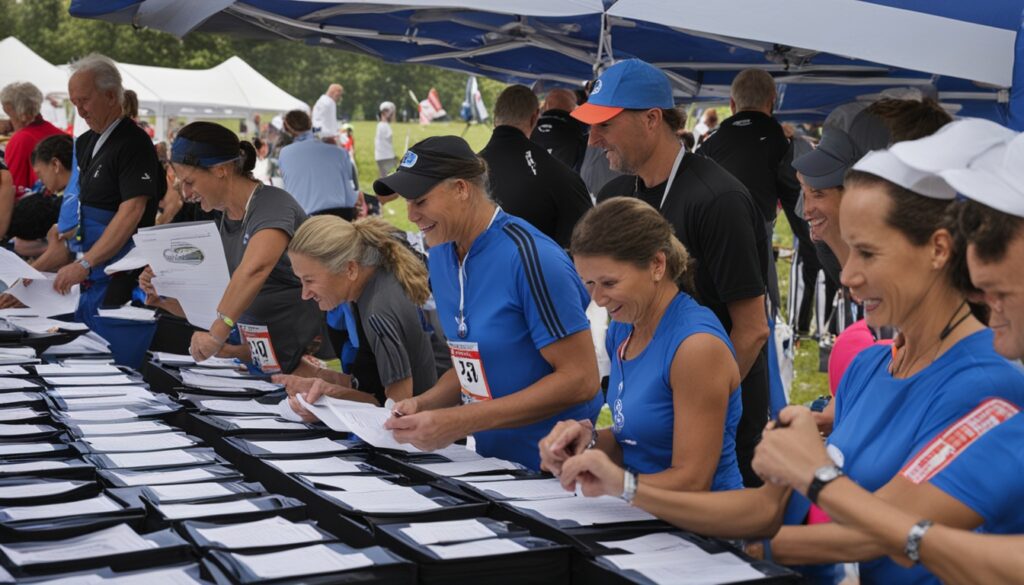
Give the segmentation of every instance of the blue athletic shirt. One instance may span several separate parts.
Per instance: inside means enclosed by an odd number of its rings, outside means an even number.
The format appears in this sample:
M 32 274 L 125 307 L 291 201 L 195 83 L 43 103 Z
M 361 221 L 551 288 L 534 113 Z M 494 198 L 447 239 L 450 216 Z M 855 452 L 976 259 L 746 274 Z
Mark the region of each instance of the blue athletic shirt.
M 1024 404 L 1024 375 L 1020 368 L 998 355 L 992 347 L 993 334 L 987 328 L 959 341 L 925 369 L 906 379 L 895 379 L 888 372 L 892 349 L 887 346 L 874 346 L 864 349 L 851 363 L 837 388 L 834 430 L 828 441 L 829 451 L 848 475 L 862 487 L 870 491 L 878 490 L 900 472 L 901 468 L 937 435 L 977 406 L 984 398 L 992 396 L 1006 399 L 1016 404 Z M 904 569 L 886 557 L 860 563 L 861 584 L 939 584 L 939 580 L 922 566 Z
M 585 310 L 589 303 L 589 296 L 567 254 L 553 241 L 526 222 L 499 210 L 490 226 L 472 244 L 465 259 L 464 317 L 468 329 L 466 337 L 460 337 L 458 323 L 460 293 L 459 264 L 454 242 L 447 242 L 429 250 L 429 273 L 438 313 L 445 335 L 450 342 L 478 344 L 484 375 L 492 398 L 504 397 L 526 388 L 554 371 L 539 351 L 552 343 L 589 328 Z M 483 455 L 512 460 L 534 470 L 539 470 L 538 442 L 561 420 L 596 419 L 602 400 L 599 391 L 592 400 L 535 423 L 514 428 L 483 431 L 474 434 L 477 451 Z
M 1024 416 L 1018 413 L 984 434 L 962 452 L 931 480 L 932 484 L 972 509 L 985 520 L 979 531 L 996 534 L 1024 534 L 1024 506 L 1021 501 L 1024 491 Z
M 637 357 L 627 360 L 621 359 L 619 349 L 632 332 L 634 326 L 613 321 L 606 337 L 606 346 L 613 363 L 610 374 L 607 400 L 613 415 L 613 432 L 622 450 L 625 467 L 639 473 L 659 473 L 672 466 L 674 423 L 674 400 L 671 384 L 671 365 L 680 345 L 693 334 L 704 333 L 717 337 L 735 354 L 729 337 L 713 312 L 699 304 L 688 294 L 680 292 L 671 302 L 657 326 L 653 338 Z M 736 428 L 742 413 L 741 393 L 738 386 L 730 393 L 722 441 L 722 447 L 711 490 L 716 491 L 740 489 L 743 485 L 736 458 L 735 445 Z

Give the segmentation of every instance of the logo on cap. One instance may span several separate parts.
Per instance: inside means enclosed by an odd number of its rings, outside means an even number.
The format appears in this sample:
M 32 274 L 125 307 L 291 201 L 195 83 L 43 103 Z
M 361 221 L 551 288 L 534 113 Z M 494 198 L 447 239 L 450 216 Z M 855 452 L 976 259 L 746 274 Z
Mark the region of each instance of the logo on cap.
M 416 163 L 419 157 L 412 151 L 407 151 L 400 163 L 399 167 L 409 168 L 413 167 Z
M 595 95 L 599 93 L 601 91 L 602 87 L 602 80 L 598 79 L 595 83 L 592 89 L 591 94 L 591 95 Z

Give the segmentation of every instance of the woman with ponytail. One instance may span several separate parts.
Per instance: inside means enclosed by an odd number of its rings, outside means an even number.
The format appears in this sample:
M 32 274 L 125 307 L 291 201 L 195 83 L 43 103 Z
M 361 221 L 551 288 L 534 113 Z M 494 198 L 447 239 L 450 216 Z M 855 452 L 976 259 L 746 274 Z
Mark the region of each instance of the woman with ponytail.
M 251 177 L 257 154 L 252 144 L 238 139 L 235 133 L 220 125 L 208 122 L 194 122 L 181 129 L 172 146 L 170 159 L 187 201 L 199 201 L 204 211 L 217 210 L 222 212 L 219 227 L 231 279 L 217 307 L 217 317 L 207 330 L 193 333 L 189 352 L 198 362 L 213 356 L 237 357 L 250 362 L 265 373 L 291 372 L 299 365 L 306 348 L 326 331 L 325 319 L 315 303 L 301 299 L 301 285 L 293 273 L 285 252 L 293 236 L 307 216 L 291 195 L 281 189 L 263 184 Z M 184 316 L 176 300 L 160 298 L 152 283 L 152 273 L 148 268 L 139 281 L 147 295 L 147 303 Z M 237 325 L 241 340 L 241 345 L 228 344 Z
M 308 403 L 325 394 L 335 398 L 382 404 L 388 399 L 398 402 L 423 392 L 436 384 L 439 367 L 443 372 L 448 366 L 446 360 L 439 364 L 435 361 L 432 336 L 424 327 L 426 322 L 419 308 L 430 296 L 427 268 L 407 245 L 396 237 L 395 228 L 380 218 L 367 218 L 351 223 L 335 216 L 324 215 L 311 218 L 297 231 L 289 246 L 292 269 L 302 283 L 302 298 L 314 300 L 322 311 L 329 311 L 343 303 L 349 303 L 361 333 L 360 340 L 372 354 L 379 383 L 363 384 L 357 389 L 348 377 L 331 377 L 337 384 L 318 378 L 277 377 L 288 387 L 292 408 L 307 418 L 311 416 L 293 397 L 300 392 Z

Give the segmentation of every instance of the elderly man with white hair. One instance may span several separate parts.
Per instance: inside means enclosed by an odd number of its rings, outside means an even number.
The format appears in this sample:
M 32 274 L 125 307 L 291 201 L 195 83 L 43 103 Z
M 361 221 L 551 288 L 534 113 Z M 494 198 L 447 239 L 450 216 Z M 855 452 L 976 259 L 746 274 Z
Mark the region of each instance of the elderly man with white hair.
M 153 225 L 158 202 L 166 190 L 165 176 L 151 141 L 145 132 L 123 114 L 122 106 L 124 93 L 121 76 L 115 63 L 103 55 L 91 54 L 71 64 L 69 98 L 90 129 L 76 140 L 76 155 L 79 168 L 80 203 L 79 232 L 82 252 L 77 260 L 60 269 L 53 285 L 58 292 L 66 294 L 76 285 L 82 285 L 82 295 L 75 317 L 103 335 L 103 326 L 97 318 L 97 309 L 104 304 L 124 304 L 135 285 L 135 276 L 121 272 L 112 277 L 104 273 L 104 267 L 125 255 L 131 247 L 131 238 L 138 228 Z
M 43 119 L 40 114 L 40 109 L 44 96 L 34 84 L 26 82 L 14 82 L 0 89 L 0 103 L 4 112 L 10 120 L 15 131 L 7 145 L 5 152 L 5 162 L 11 173 L 16 191 L 15 197 L 19 198 L 31 189 L 37 180 L 31 164 L 31 154 L 36 145 L 46 137 L 62 133 L 59 129 Z

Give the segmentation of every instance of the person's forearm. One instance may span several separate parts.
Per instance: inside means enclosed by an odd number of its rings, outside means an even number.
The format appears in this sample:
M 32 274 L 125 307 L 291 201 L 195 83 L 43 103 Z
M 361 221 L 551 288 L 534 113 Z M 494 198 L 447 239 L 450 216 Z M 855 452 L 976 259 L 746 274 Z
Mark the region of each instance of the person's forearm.
M 766 322 L 761 328 L 755 323 L 742 324 L 734 323 L 730 338 L 735 350 L 738 367 L 741 379 L 745 378 L 756 361 L 768 338 L 768 330 Z
M 218 312 L 236 321 L 250 305 L 256 297 L 273 268 L 272 265 L 261 265 L 252 270 L 244 270 L 241 265 L 233 274 L 217 308 Z M 211 326 L 209 330 L 212 335 L 219 339 L 226 339 L 233 329 L 219 318 Z
M 461 387 L 455 370 L 453 368 L 446 371 L 432 388 L 415 398 L 418 411 L 431 410 L 450 407 L 458 405 L 461 399 Z
M 623 466 L 623 457 L 622 450 L 611 429 L 603 429 L 598 432 L 598 440 L 595 447 L 608 455 L 609 459 L 617 465 Z
M 832 523 L 804 526 L 784 526 L 771 542 L 773 560 L 782 564 L 809 564 L 843 562 L 856 562 L 870 560 L 887 554 L 887 549 L 874 537 L 849 526 Z
M 83 256 L 94 268 L 107 261 L 120 251 L 136 231 L 146 207 L 146 197 L 137 197 L 121 203 L 111 222 L 107 225 L 99 239 Z
M 349 401 L 367 403 L 381 406 L 372 394 L 351 388 L 339 386 L 333 384 L 329 384 L 329 388 L 325 393 L 328 397 Z
M 790 489 L 768 484 L 760 488 L 717 492 L 681 492 L 659 488 L 647 484 L 641 477 L 633 504 L 665 521 L 685 530 L 709 536 L 724 538 L 763 538 L 772 536 L 779 528 Z
M 971 585 L 982 583 L 989 585 L 1014 585 L 1020 583 L 1024 570 L 1024 536 L 1008 536 L 986 535 L 935 525 L 926 534 L 921 542 L 921 558 L 926 567 L 944 583 L 952 585 Z
M 44 253 L 31 263 L 32 267 L 41 272 L 55 272 L 73 260 L 71 253 L 63 242 L 50 242 Z
M 10 174 L 8 173 L 0 178 L 0 237 L 5 237 L 8 231 L 13 213 L 15 194 L 15 189 Z

